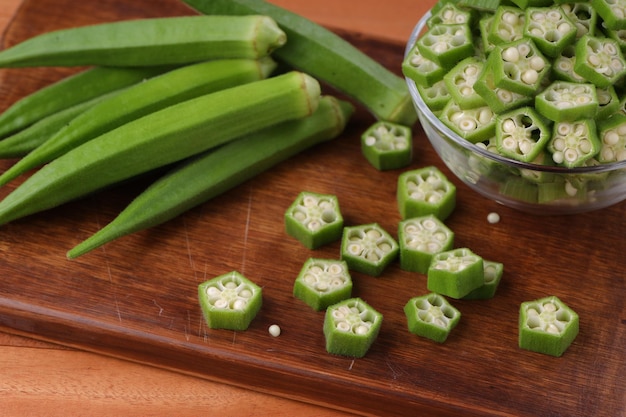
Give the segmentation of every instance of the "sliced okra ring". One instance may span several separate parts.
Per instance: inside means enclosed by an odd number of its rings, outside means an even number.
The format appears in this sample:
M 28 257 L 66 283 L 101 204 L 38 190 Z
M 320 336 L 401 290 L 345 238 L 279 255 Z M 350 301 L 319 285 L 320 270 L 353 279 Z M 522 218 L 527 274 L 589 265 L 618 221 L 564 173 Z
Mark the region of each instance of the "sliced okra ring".
M 598 15 L 603 21 L 604 26 L 609 29 L 626 29 L 626 5 L 622 1 L 608 0 L 592 0 L 589 2 Z
M 363 134 L 361 138 L 361 146 L 362 152 L 369 163 L 379 170 L 388 170 L 401 168 L 410 165 L 413 153 L 412 134 L 411 128 L 403 125 L 384 121 L 378 121 L 368 128 Z
M 585 78 L 575 72 L 574 68 L 575 64 L 575 45 L 569 45 L 556 57 L 555 57 L 552 68 L 555 79 L 569 82 L 580 83 L 586 82 Z
M 558 2 L 561 8 L 567 15 L 577 28 L 576 39 L 579 39 L 586 34 L 595 35 L 597 19 L 598 17 L 597 12 L 591 4 L 587 2 L 571 2 L 568 0 Z
M 624 75 L 626 74 L 626 62 L 617 42 L 609 38 L 602 38 L 589 35 L 584 35 L 576 44 L 576 57 L 574 70 L 589 82 L 594 84 L 598 87 L 607 87 L 612 85 Z
M 340 239 L 343 228 L 343 219 L 337 198 L 333 195 L 322 194 L 310 192 L 301 192 L 292 204 L 286 211 L 284 216 L 286 233 L 300 241 L 306 247 L 310 249 L 315 249 L 321 246 Z
M 559 357 L 567 350 L 578 334 L 579 330 L 579 317 L 577 313 L 555 296 L 551 296 L 532 301 L 524 302 L 520 305 L 519 322 L 519 347 L 531 351 Z
M 403 75 L 415 81 L 417 86 L 429 87 L 442 80 L 445 74 L 445 70 L 437 63 L 423 56 L 416 43 L 411 49 L 402 63 L 402 68 Z
M 474 86 L 482 71 L 484 66 L 484 61 L 476 57 L 470 57 L 461 61 L 450 70 L 446 74 L 443 78 L 449 92 L 452 98 L 458 105 L 462 109 L 469 109 L 486 106 L 487 104 L 481 95 L 475 91 Z
M 431 264 L 427 272 L 427 287 L 430 291 L 453 298 L 459 299 L 465 296 L 474 290 L 484 285 L 484 266 L 482 257 L 474 253 L 469 248 L 458 248 L 438 253 L 433 256 Z
M 583 119 L 573 122 L 557 122 L 553 127 L 553 133 L 551 138 L 547 145 L 547 149 L 552 155 L 554 162 L 569 168 L 583 166 L 585 161 L 595 156 L 599 151 L 601 146 L 597 134 L 596 122 L 592 119 Z
M 356 271 L 373 276 L 380 276 L 385 268 L 399 255 L 399 246 L 395 239 L 380 226 L 376 223 L 372 223 L 364 225 L 345 227 L 343 232 L 341 250 L 341 259 L 345 261 L 350 269 Z
M 447 3 L 433 13 L 426 23 L 427 27 L 430 28 L 439 24 L 467 24 L 471 23 L 471 14 L 468 10 L 460 8 L 451 3 Z
M 351 298 L 328 307 L 326 311 L 323 328 L 327 353 L 358 358 L 364 357 L 377 337 L 382 324 L 383 315 L 377 311 L 360 298 Z
M 596 115 L 599 105 L 595 85 L 588 83 L 574 83 L 563 81 L 555 81 L 535 97 L 535 109 L 542 115 L 548 119 L 556 122 L 567 121 L 574 121 L 583 118 L 592 118 Z
M 522 38 L 525 21 L 525 12 L 519 8 L 511 6 L 499 6 L 496 10 L 491 25 L 489 33 L 487 36 L 488 40 L 495 45 L 515 41 Z
M 551 134 L 549 127 L 538 113 L 531 107 L 522 107 L 498 116 L 496 119 L 496 141 L 499 152 L 507 157 L 524 162 L 529 162 L 535 159 L 545 147 L 550 138 Z
M 489 106 L 485 105 L 480 107 L 469 109 L 462 109 L 455 100 L 451 98 L 438 116 L 440 120 L 460 136 L 472 143 L 482 142 L 495 134 L 495 121 L 496 115 Z
M 455 308 L 442 296 L 436 293 L 432 293 L 421 296 L 415 297 L 409 300 L 404 308 L 405 315 L 407 319 L 408 328 L 410 332 L 419 336 L 427 338 L 439 343 L 443 343 L 448 337 L 451 330 L 455 328 L 460 320 L 462 314 Z
M 434 166 L 431 166 L 405 172 L 400 175 L 398 179 L 397 194 L 397 199 L 399 211 L 403 219 L 425 216 L 431 214 L 443 221 L 452 213 L 456 205 L 456 188 L 439 169 Z
M 451 67 L 461 60 L 474 54 L 474 47 L 472 34 L 468 24 L 457 24 L 449 25 L 439 24 L 434 26 L 421 36 L 416 44 L 423 56 L 437 63 L 447 71 Z
M 601 145 L 597 158 L 600 163 L 606 163 L 622 161 L 626 160 L 626 116 L 622 114 L 616 114 L 608 119 L 599 123 L 599 138 Z
M 506 112 L 506 111 L 529 104 L 533 100 L 532 96 L 524 94 L 519 94 L 503 88 L 497 87 L 495 84 L 493 73 L 492 71 L 483 71 L 474 85 L 474 88 L 477 93 L 482 96 L 484 100 L 492 111 L 497 114 Z
M 550 7 L 530 7 L 525 10 L 526 14 L 524 30 L 524 35 L 533 40 L 541 52 L 547 56 L 551 57 L 555 57 L 559 55 L 563 49 L 574 41 L 577 33 L 577 29 L 575 25 L 564 10 L 558 5 Z
M 530 169 L 520 168 L 519 171 L 521 177 L 532 182 L 537 184 L 542 183 L 553 181 L 555 177 L 555 174 L 551 172 L 534 170 Z M 530 164 L 542 166 L 553 166 L 557 164 L 554 161 L 551 153 L 546 149 L 539 153 L 537 157 L 530 162 Z
M 404 270 L 421 273 L 425 274 L 428 270 L 434 254 L 453 249 L 454 233 L 441 221 L 436 217 L 432 215 L 413 218 L 404 220 L 399 223 L 398 238 L 400 249 L 400 267 Z
M 425 87 L 418 84 L 417 89 L 425 103 L 433 113 L 440 112 L 451 99 L 451 97 L 443 79 L 429 87 Z
M 295 297 L 303 301 L 312 308 L 317 311 L 325 310 L 329 306 L 351 297 L 352 287 L 352 280 L 346 262 L 339 260 L 310 258 L 306 261 L 294 283 L 293 293 Z
M 198 288 L 199 302 L 206 322 L 210 329 L 246 330 L 262 306 L 262 289 L 237 271 L 231 272 L 201 283 Z
M 529 203 L 538 203 L 538 186 L 534 181 L 530 181 L 525 178 L 519 177 L 511 177 L 501 184 L 499 190 L 500 194 L 514 200 Z
M 502 263 L 493 261 L 483 260 L 484 270 L 484 284 L 480 287 L 472 291 L 462 298 L 468 300 L 489 299 L 494 297 L 502 277 L 504 270 L 504 266 Z
M 620 105 L 620 101 L 614 86 L 610 86 L 603 88 L 596 88 L 596 92 L 598 100 L 598 110 L 595 116 L 596 120 L 601 120 L 606 119 L 618 112 Z
M 489 56 L 487 63 L 487 70 L 493 71 L 495 85 L 520 94 L 533 95 L 537 94 L 542 88 L 544 79 L 549 75 L 551 68 L 551 64 L 540 51 L 532 40 L 528 38 L 523 38 L 517 41 L 497 45 Z

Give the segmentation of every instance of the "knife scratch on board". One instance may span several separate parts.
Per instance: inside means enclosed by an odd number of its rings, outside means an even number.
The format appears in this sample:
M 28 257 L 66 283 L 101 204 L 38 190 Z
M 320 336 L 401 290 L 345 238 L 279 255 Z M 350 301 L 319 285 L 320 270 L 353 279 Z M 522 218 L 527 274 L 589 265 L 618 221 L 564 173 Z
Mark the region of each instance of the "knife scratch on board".
M 247 247 L 249 227 L 250 225 L 251 212 L 252 192 L 249 192 L 248 203 L 246 217 L 246 221 L 245 225 L 243 242 L 242 259 L 241 271 L 245 274 L 246 259 Z

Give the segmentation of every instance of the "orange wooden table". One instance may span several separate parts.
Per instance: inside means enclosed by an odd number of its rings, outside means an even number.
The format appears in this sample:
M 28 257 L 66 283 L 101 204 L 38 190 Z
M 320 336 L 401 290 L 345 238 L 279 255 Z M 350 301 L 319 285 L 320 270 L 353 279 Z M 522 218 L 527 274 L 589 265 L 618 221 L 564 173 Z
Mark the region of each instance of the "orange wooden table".
M 341 416 L 346 414 L 331 410 L 178 374 L 171 372 L 38 341 L 29 338 L 0 333 L 0 416 L 112 416 L 179 416 L 215 415 L 244 417 L 264 415 L 281 416 Z M 388 2 L 361 0 L 358 8 L 349 7 L 353 3 L 333 0 L 318 0 L 311 2 L 292 0 L 277 0 L 272 2 L 302 14 L 325 25 L 368 33 L 386 39 L 402 41 L 407 39 L 414 24 L 414 18 L 419 12 L 403 13 L 411 8 L 424 10 L 431 0 L 419 4 L 413 0 L 395 0 L 391 6 Z M 22 0 L 1 0 L 0 5 L 0 31 L 4 31 Z

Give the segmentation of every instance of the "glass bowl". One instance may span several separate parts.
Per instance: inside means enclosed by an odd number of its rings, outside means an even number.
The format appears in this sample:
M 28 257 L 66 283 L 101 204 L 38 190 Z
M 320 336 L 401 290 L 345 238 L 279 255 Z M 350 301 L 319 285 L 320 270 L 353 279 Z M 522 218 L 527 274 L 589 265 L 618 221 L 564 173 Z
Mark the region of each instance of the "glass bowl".
M 517 161 L 495 154 L 468 141 L 455 133 L 437 118 L 427 106 L 421 97 L 414 81 L 406 76 L 406 81 L 422 127 L 431 144 L 444 163 L 456 176 L 473 190 L 486 197 L 506 206 L 530 213 L 546 215 L 575 214 L 604 208 L 626 200 L 626 161 L 584 167 L 570 168 L 532 164 Z M 414 28 L 406 47 L 405 56 L 409 53 L 419 36 L 425 28 L 427 19 L 431 16 L 430 10 L 422 17 Z

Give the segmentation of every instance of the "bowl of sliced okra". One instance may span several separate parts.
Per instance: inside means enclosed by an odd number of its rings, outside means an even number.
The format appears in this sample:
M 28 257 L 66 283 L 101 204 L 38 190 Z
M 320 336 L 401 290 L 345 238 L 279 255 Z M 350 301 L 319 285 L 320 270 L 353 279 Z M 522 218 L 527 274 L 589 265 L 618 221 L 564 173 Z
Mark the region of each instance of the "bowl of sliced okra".
M 473 190 L 504 205 L 528 212 L 551 215 L 580 213 L 612 206 L 626 199 L 626 21 L 626 7 L 620 2 L 601 0 L 568 3 L 561 0 L 440 0 L 416 25 L 407 44 L 402 68 L 423 129 L 431 144 L 449 169 Z

